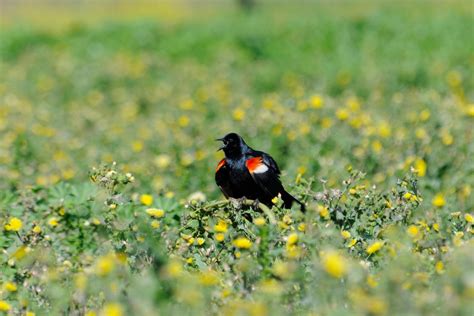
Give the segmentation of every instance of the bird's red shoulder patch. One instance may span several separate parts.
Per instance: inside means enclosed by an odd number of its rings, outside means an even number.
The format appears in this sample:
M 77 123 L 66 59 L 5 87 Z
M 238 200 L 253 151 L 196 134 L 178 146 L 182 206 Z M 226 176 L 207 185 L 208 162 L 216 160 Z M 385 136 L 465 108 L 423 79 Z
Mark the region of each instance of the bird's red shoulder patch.
M 225 158 L 221 160 L 218 164 L 216 168 L 216 172 L 225 165 Z
M 268 166 L 265 164 L 264 163 L 262 157 L 253 157 L 246 160 L 246 166 L 250 173 L 263 173 L 267 171 L 268 170 Z

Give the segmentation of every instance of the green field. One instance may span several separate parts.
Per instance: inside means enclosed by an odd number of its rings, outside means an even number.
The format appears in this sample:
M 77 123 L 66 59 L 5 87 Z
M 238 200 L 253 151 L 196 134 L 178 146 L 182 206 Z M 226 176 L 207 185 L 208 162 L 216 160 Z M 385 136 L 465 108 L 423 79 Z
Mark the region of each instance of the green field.
M 474 308 L 474 26 L 472 2 L 466 1 L 387 1 L 291 2 L 257 1 L 257 7 L 248 13 L 231 2 L 166 2 L 156 6 L 140 1 L 138 6 L 121 1 L 114 3 L 31 7 L 8 3 L 0 28 L 0 232 L 0 312 L 9 315 L 222 315 L 469 315 Z M 306 203 L 308 212 L 283 209 L 279 200 L 272 209 L 236 209 L 224 199 L 214 182 L 214 169 L 223 155 L 214 139 L 232 131 L 240 133 L 252 147 L 271 153 L 283 171 L 282 180 L 289 191 Z

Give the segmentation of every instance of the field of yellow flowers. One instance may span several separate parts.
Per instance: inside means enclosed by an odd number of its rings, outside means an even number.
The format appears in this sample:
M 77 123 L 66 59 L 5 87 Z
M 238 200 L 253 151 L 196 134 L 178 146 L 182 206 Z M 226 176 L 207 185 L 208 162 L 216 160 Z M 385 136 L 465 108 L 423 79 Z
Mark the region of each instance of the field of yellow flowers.
M 168 4 L 164 15 L 146 16 L 146 9 L 132 19 L 120 10 L 116 18 L 62 21 L 68 15 L 43 14 L 43 24 L 9 16 L 0 31 L 0 315 L 256 315 L 472 315 L 474 308 L 474 76 L 473 7 L 469 1 L 362 2 L 278 4 L 263 0 L 252 12 L 242 12 L 230 3 L 200 8 L 194 4 Z M 231 131 L 240 132 L 251 146 L 273 154 L 283 172 L 282 179 L 289 191 L 307 204 L 307 212 L 283 209 L 278 199 L 272 209 L 238 209 L 224 200 L 214 182 L 214 169 L 222 154 L 214 140 Z

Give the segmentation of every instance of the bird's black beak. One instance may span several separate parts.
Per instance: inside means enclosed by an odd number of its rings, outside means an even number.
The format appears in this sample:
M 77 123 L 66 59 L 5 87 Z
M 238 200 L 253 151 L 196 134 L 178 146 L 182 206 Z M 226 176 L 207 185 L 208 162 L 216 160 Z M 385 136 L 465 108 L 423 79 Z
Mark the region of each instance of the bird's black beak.
M 223 150 L 225 147 L 225 145 L 222 145 L 217 151 Z M 216 141 L 222 141 L 225 139 L 223 138 L 220 138 L 216 139 Z

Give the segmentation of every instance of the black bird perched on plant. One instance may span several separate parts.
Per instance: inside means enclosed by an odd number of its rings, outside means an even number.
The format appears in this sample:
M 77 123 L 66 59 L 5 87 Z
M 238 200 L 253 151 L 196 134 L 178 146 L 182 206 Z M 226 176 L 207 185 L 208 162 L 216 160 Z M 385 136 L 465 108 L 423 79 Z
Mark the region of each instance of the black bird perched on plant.
M 242 199 L 244 198 L 261 202 L 269 207 L 273 206 L 272 199 L 279 195 L 283 201 L 284 208 L 290 208 L 294 201 L 300 205 L 303 212 L 305 211 L 305 205 L 290 194 L 285 190 L 279 178 L 280 172 L 278 165 L 272 157 L 265 152 L 254 150 L 246 144 L 242 137 L 235 133 L 229 133 L 224 137 L 216 140 L 223 142 L 223 146 L 218 149 L 223 150 L 225 154 L 225 158 L 220 161 L 217 166 L 215 176 L 216 183 L 227 198 Z

